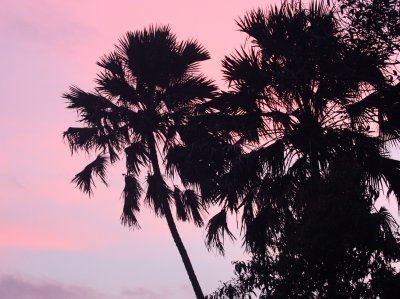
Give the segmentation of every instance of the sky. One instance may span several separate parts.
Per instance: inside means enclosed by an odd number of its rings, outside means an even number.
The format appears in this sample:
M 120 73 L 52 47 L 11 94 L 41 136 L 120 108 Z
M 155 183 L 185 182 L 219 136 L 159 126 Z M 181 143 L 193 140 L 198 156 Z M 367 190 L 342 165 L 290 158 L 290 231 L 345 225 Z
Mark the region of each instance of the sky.
M 251 9 L 269 6 L 273 1 L 242 0 L 158 1 L 42 0 L 2 0 L 0 7 L 0 64 L 1 68 L 0 149 L 0 299 L 125 299 L 129 298 L 152 299 L 189 299 L 194 297 L 189 281 L 164 219 L 157 218 L 150 212 L 143 210 L 139 218 L 142 229 L 133 231 L 121 226 L 119 218 L 122 210 L 123 164 L 109 169 L 109 189 L 99 184 L 91 198 L 77 190 L 69 181 L 94 157 L 83 153 L 72 157 L 67 144 L 62 140 L 62 134 L 69 126 L 76 126 L 77 115 L 66 108 L 62 95 L 73 83 L 87 91 L 94 87 L 94 79 L 99 69 L 95 64 L 98 59 L 113 49 L 119 38 L 128 31 L 139 30 L 153 24 L 168 24 L 180 40 L 195 38 L 209 50 L 212 59 L 202 64 L 202 72 L 222 86 L 221 59 L 245 42 L 245 36 L 237 31 L 235 20 Z M 178 227 L 204 292 L 212 292 L 219 284 L 233 276 L 231 261 L 244 257 L 240 242 L 228 243 L 225 257 L 207 251 L 204 245 L 205 231 L 188 224 L 178 222 Z
M 76 126 L 77 115 L 66 108 L 62 95 L 73 83 L 86 90 L 92 90 L 98 68 L 95 61 L 113 49 L 119 38 L 128 31 L 139 30 L 153 24 L 169 24 L 180 40 L 195 38 L 209 50 L 212 60 L 202 63 L 202 72 L 222 85 L 220 67 L 223 56 L 231 53 L 245 41 L 245 36 L 237 31 L 234 20 L 250 9 L 269 6 L 272 2 L 251 0 L 156 1 L 42 0 L 2 0 L 0 7 L 0 64 L 1 68 L 0 149 L 0 299 L 67 299 L 81 298 L 85 299 L 166 298 L 194 298 L 187 276 L 164 219 L 158 219 L 150 212 L 143 211 L 139 219 L 142 229 L 133 231 L 121 226 L 119 218 L 122 210 L 123 164 L 109 170 L 109 189 L 99 184 L 91 198 L 77 190 L 69 181 L 94 157 L 84 154 L 71 156 L 68 146 L 62 139 L 62 134 L 69 126 Z M 240 242 L 228 243 L 225 258 L 206 250 L 204 244 L 204 229 L 180 223 L 178 227 L 205 293 L 209 293 L 232 275 L 231 261 L 244 257 Z

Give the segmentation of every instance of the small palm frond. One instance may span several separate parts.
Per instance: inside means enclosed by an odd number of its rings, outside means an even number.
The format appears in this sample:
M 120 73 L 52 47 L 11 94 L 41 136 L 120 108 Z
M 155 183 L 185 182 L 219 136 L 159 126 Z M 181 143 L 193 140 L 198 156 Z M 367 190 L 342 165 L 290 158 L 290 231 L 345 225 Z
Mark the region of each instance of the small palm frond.
M 76 109 L 81 116 L 81 120 L 89 124 L 96 126 L 101 122 L 101 119 L 105 117 L 107 109 L 116 107 L 112 102 L 98 94 L 86 92 L 75 86 L 71 86 L 68 93 L 63 94 L 63 98 L 67 99 L 69 106 L 68 104 L 67 108 L 72 109 Z
M 139 100 L 139 96 L 135 89 L 128 83 L 124 77 L 120 78 L 108 72 L 102 72 L 98 74 L 98 78 L 94 81 L 98 84 L 97 91 L 109 97 L 115 98 L 124 103 L 138 104 Z
M 169 176 L 173 177 L 177 172 L 179 176 L 181 171 L 182 170 L 180 170 L 185 161 L 184 157 L 187 157 L 187 153 L 189 152 L 188 148 L 182 145 L 176 145 L 168 148 L 168 151 L 165 157 L 165 163 L 166 172 Z
M 284 142 L 280 139 L 272 144 L 251 153 L 251 155 L 254 155 L 258 157 L 259 161 L 265 165 L 268 172 L 275 176 L 282 174 L 284 169 L 285 161 L 285 149 Z
M 378 110 L 379 124 L 380 133 L 383 137 L 387 134 L 395 135 L 398 138 L 400 131 L 400 122 L 398 118 L 398 115 L 400 111 L 400 84 L 396 84 L 398 85 L 385 87 L 370 94 L 361 100 L 351 104 L 346 107 L 349 114 L 355 123 L 364 115 L 371 114 L 373 110 Z
M 163 216 L 165 212 L 163 208 L 164 204 L 168 204 L 172 193 L 163 179 L 153 174 L 154 175 L 149 174 L 147 177 L 147 182 L 148 186 L 147 191 L 145 197 L 145 201 L 155 212 L 156 216 Z
M 123 63 L 121 59 L 118 55 L 117 53 L 113 52 L 109 53 L 111 54 L 105 55 L 97 62 L 97 65 L 109 71 L 113 74 L 120 77 L 124 77 L 124 70 Z
M 176 209 L 176 213 L 177 219 L 184 221 L 188 221 L 188 217 L 185 206 L 183 202 L 182 196 L 182 192 L 176 185 L 175 187 L 171 197 L 173 197 Z
M 256 208 L 255 203 L 254 205 L 255 192 L 249 192 L 244 198 L 240 206 L 243 207 L 242 212 L 242 218 L 241 233 L 246 230 L 246 224 L 249 223 L 253 221 L 255 216 Z
M 201 75 L 193 75 L 172 84 L 167 88 L 166 92 L 167 96 L 165 99 L 166 105 L 172 109 L 173 111 L 182 107 L 187 107 L 192 106 L 194 102 L 198 102 L 200 99 L 211 98 L 214 96 L 216 89 L 214 82 Z
M 71 153 L 73 153 L 80 149 L 87 151 L 91 149 L 96 148 L 97 146 L 98 129 L 90 127 L 80 128 L 71 127 L 63 133 L 63 138 L 66 138 L 70 147 Z
M 256 9 L 258 10 L 253 10 L 246 14 L 244 17 L 237 20 L 236 23 L 241 31 L 248 34 L 250 36 L 256 41 L 261 41 L 268 37 L 268 28 L 266 25 L 267 18 L 265 13 L 260 9 Z
M 318 21 L 322 19 L 330 14 L 332 9 L 329 6 L 329 0 L 327 1 L 328 3 L 327 4 L 323 1 L 311 1 L 310 5 L 309 6 L 309 10 L 308 15 L 311 20 L 318 20 Z M 333 18 L 328 18 L 329 20 Z
M 144 144 L 139 142 L 133 142 L 129 147 L 125 148 L 126 160 L 126 166 L 129 174 L 130 173 L 134 173 L 138 175 L 140 171 L 140 167 L 147 164 L 148 162 L 148 154 L 147 152 Z
M 139 202 L 142 191 L 140 184 L 136 177 L 131 175 L 125 175 L 125 186 L 123 191 L 122 196 L 124 200 L 123 212 L 121 216 L 121 221 L 123 225 L 127 225 L 131 227 L 135 227 L 140 228 L 135 213 L 140 211 L 140 202 Z
M 218 252 L 222 255 L 224 255 L 224 237 L 226 232 L 232 241 L 233 240 L 236 239 L 229 229 L 227 223 L 226 214 L 226 210 L 223 209 L 218 213 L 210 219 L 207 225 L 207 233 L 205 242 L 208 249 L 211 250 L 214 246 Z
M 294 123 L 289 113 L 278 111 L 271 111 L 273 112 L 268 112 L 263 114 L 263 116 L 264 116 L 271 119 L 274 123 L 275 126 L 282 126 L 287 130 L 289 130 L 293 128 Z
M 183 198 L 187 213 L 192 220 L 193 220 L 195 225 L 199 227 L 203 226 L 204 222 L 201 214 L 206 211 L 205 208 L 200 201 L 201 199 L 195 191 L 188 189 L 184 191 L 182 198 Z
M 255 95 L 262 90 L 270 82 L 270 78 L 266 74 L 262 67 L 258 52 L 253 48 L 247 53 L 242 47 L 241 51 L 236 51 L 233 55 L 225 57 L 222 63 L 224 77 L 230 84 L 234 82 L 237 91 L 245 89 L 248 96 Z
M 180 52 L 182 59 L 183 57 L 187 65 L 189 65 L 195 62 L 198 62 L 210 59 L 210 55 L 209 53 L 198 41 L 194 40 L 188 40 L 183 42 L 182 42 L 177 46 L 177 50 L 179 54 Z
M 394 218 L 390 212 L 386 208 L 382 207 L 377 212 L 372 214 L 377 222 L 375 223 L 379 225 L 379 247 L 385 255 L 386 258 L 393 261 L 398 260 L 400 255 L 399 241 L 400 241 L 399 229 L 399 225 Z
M 346 109 L 348 113 L 353 120 L 355 120 L 359 117 L 364 113 L 365 113 L 367 109 L 371 109 L 376 108 L 379 106 L 379 97 L 377 92 L 374 92 L 361 100 L 347 105 Z
M 107 144 L 107 149 L 109 156 L 111 164 L 113 164 L 120 159 L 119 156 L 112 145 L 111 144 Z
M 176 209 L 177 219 L 184 221 L 189 221 L 193 220 L 196 226 L 201 227 L 204 223 L 201 214 L 205 211 L 205 207 L 203 205 L 200 201 L 200 197 L 192 190 L 185 190 L 183 193 L 176 185 L 172 195 L 174 201 Z
M 103 183 L 107 186 L 106 177 L 106 168 L 108 161 L 106 157 L 102 155 L 98 155 L 96 159 L 85 167 L 82 171 L 75 176 L 71 182 L 76 183 L 77 187 L 84 192 L 89 194 L 91 197 L 92 189 L 92 185 L 94 185 L 93 173 L 100 178 Z
M 379 223 L 383 232 L 386 237 L 393 238 L 393 233 L 398 233 L 399 229 L 399 225 L 396 221 L 392 215 L 385 207 L 381 207 L 377 213 L 377 214 L 379 218 Z
M 180 56 L 180 63 L 176 64 L 186 67 L 185 71 L 190 73 L 197 71 L 199 62 L 210 59 L 210 56 L 207 50 L 195 40 L 189 40 L 180 43 L 176 48 L 176 50 Z

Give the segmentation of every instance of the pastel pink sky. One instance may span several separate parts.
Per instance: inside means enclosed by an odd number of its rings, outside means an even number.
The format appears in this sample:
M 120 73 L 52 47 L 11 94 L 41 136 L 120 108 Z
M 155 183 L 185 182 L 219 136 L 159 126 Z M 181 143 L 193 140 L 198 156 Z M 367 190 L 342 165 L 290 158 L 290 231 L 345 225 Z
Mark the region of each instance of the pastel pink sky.
M 123 187 L 122 166 L 110 169 L 110 188 L 99 185 L 90 199 L 68 182 L 92 157 L 83 154 L 71 157 L 68 147 L 62 140 L 62 132 L 74 124 L 77 115 L 67 110 L 61 96 L 72 83 L 89 90 L 94 86 L 93 80 L 98 69 L 95 63 L 101 56 L 109 52 L 126 31 L 141 29 L 152 24 L 169 24 L 180 40 L 191 38 L 197 39 L 210 51 L 212 59 L 202 64 L 202 72 L 221 83 L 220 60 L 241 45 L 245 37 L 237 31 L 234 20 L 250 9 L 270 5 L 268 1 L 217 0 L 211 1 L 164 1 L 34 0 L 2 0 L 0 8 L 0 64 L 1 68 L 0 153 L 0 299 L 41 299 L 104 298 L 113 299 L 136 298 L 192 298 L 193 294 L 183 266 L 164 219 L 157 219 L 147 211 L 140 215 L 142 230 L 132 231 L 120 225 L 119 218 L 122 206 L 120 195 Z M 241 257 L 243 252 L 238 241 L 234 246 L 228 243 L 227 256 L 223 257 L 207 252 L 204 245 L 204 230 L 185 224 L 179 224 L 179 229 L 205 292 L 212 292 L 223 281 L 232 277 L 231 261 Z
M 34 0 L 2 0 L 0 7 L 0 64 L 2 74 L 0 80 L 1 99 L 0 124 L 0 298 L 61 299 L 83 298 L 87 299 L 162 298 L 187 299 L 193 296 L 184 268 L 164 220 L 144 211 L 140 216 L 141 230 L 132 231 L 120 225 L 122 178 L 123 169 L 121 165 L 109 171 L 110 188 L 99 185 L 90 199 L 68 182 L 92 157 L 83 154 L 71 157 L 68 147 L 62 140 L 62 132 L 75 123 L 76 115 L 66 109 L 61 96 L 72 83 L 89 90 L 94 86 L 93 80 L 98 69 L 95 63 L 102 55 L 108 53 L 126 31 L 141 29 L 151 24 L 169 24 L 180 40 L 191 38 L 197 39 L 210 51 L 212 59 L 202 65 L 202 71 L 222 86 L 220 64 L 221 59 L 243 43 L 246 37 L 237 31 L 235 20 L 249 10 L 260 6 L 264 8 L 277 1 L 243 0 L 164 1 Z M 232 276 L 231 261 L 241 257 L 240 241 L 233 245 L 228 242 L 227 255 L 223 257 L 207 252 L 204 245 L 204 230 L 180 222 L 179 229 L 205 293 L 213 291 L 222 282 Z

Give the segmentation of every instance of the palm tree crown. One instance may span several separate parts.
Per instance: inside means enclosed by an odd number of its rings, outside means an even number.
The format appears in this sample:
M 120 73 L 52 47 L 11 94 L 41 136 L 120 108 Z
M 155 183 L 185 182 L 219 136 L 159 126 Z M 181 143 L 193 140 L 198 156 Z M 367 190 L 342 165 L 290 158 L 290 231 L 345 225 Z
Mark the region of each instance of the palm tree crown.
M 77 174 L 73 180 L 81 190 L 91 195 L 93 183 L 93 175 L 97 175 L 106 184 L 106 167 L 109 160 L 112 164 L 123 154 L 126 160 L 125 187 L 123 191 L 124 205 L 121 219 L 122 223 L 132 227 L 140 227 L 136 216 L 140 209 L 141 195 L 145 194 L 144 201 L 158 215 L 166 218 L 175 242 L 180 252 L 197 297 L 204 298 L 182 242 L 177 231 L 170 209 L 171 203 L 176 205 L 178 220 L 193 220 L 196 225 L 201 226 L 203 222 L 201 214 L 205 206 L 195 191 L 189 189 L 181 190 L 176 186 L 168 185 L 162 173 L 167 154 L 172 146 L 184 144 L 185 138 L 190 138 L 191 130 L 188 126 L 189 118 L 196 113 L 195 105 L 213 96 L 215 89 L 213 83 L 198 72 L 199 62 L 209 59 L 209 54 L 197 41 L 190 40 L 179 43 L 168 27 L 151 27 L 141 31 L 129 32 L 120 40 L 114 51 L 100 59 L 98 64 L 102 69 L 96 80 L 97 85 L 94 92 L 86 92 L 73 85 L 64 96 L 68 103 L 68 108 L 77 110 L 81 121 L 85 126 L 81 128 L 70 128 L 63 134 L 69 143 L 72 152 L 79 150 L 90 152 L 100 152 L 100 155 L 81 172 Z M 147 190 L 143 191 L 139 179 L 142 174 L 146 174 Z

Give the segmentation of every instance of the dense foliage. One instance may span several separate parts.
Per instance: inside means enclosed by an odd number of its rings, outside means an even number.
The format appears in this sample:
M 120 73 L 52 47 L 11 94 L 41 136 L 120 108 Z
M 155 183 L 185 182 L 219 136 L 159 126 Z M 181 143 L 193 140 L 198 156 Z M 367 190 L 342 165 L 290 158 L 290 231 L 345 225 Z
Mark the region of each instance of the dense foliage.
M 230 91 L 222 93 L 218 99 L 205 104 L 205 123 L 221 133 L 219 138 L 226 143 L 220 146 L 221 151 L 233 153 L 220 160 L 220 178 L 208 182 L 214 191 L 214 200 L 223 208 L 208 224 L 207 243 L 223 252 L 223 233 L 230 235 L 226 218 L 229 212 L 238 213 L 241 217 L 244 244 L 253 259 L 235 264 L 236 279 L 225 284 L 210 297 L 219 299 L 223 294 L 231 298 L 249 296 L 257 289 L 261 298 L 390 298 L 399 289 L 400 279 L 392 264 L 400 259 L 398 226 L 391 214 L 384 208 L 376 209 L 374 203 L 379 196 L 385 194 L 400 199 L 400 162 L 390 156 L 390 150 L 399 145 L 400 86 L 388 72 L 394 70 L 389 58 L 395 53 L 391 45 L 384 49 L 379 46 L 365 48 L 361 28 L 350 27 L 358 32 L 358 39 L 348 39 L 351 34 L 329 6 L 314 2 L 306 9 L 301 2 L 293 1 L 264 11 L 255 9 L 237 22 L 240 30 L 248 35 L 251 44 L 225 58 L 223 64 L 225 77 L 231 86 Z
M 345 38 L 353 45 L 372 55 L 378 56 L 380 60 L 385 62 L 387 67 L 388 64 L 398 64 L 399 60 L 398 55 L 400 48 L 400 2 L 396 0 L 338 0 L 334 2 L 341 25 L 345 31 Z M 397 72 L 392 75 L 398 76 Z

